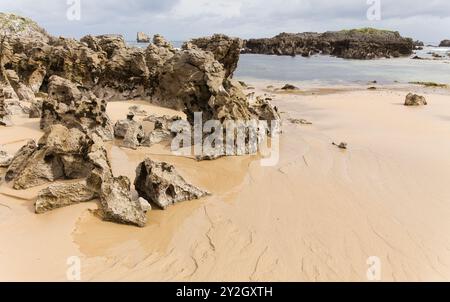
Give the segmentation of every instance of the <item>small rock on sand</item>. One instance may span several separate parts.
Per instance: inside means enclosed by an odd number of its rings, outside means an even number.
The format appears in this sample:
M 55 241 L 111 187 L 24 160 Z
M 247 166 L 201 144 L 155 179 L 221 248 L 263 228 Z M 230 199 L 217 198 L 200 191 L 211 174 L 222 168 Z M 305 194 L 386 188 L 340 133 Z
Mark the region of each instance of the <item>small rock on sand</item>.
M 289 118 L 288 121 L 293 124 L 302 125 L 312 125 L 312 122 L 310 122 L 304 119 Z
M 346 150 L 348 148 L 348 144 L 344 142 L 342 142 L 339 144 L 337 144 L 333 142 L 334 143 L 332 144 L 340 149 Z
M 280 89 L 287 91 L 290 90 L 299 90 L 299 88 L 295 86 L 290 84 L 286 84 L 285 86 Z
M 427 101 L 426 101 L 425 97 L 416 94 L 410 93 L 406 96 L 405 104 L 403 105 L 408 106 L 420 106 L 427 105 Z

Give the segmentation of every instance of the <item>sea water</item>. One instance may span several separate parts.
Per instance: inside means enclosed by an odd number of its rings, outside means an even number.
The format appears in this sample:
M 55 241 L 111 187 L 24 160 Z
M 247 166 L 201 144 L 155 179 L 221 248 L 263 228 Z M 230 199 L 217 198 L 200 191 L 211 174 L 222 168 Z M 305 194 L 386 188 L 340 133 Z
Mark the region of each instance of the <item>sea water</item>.
M 432 82 L 446 84 L 450 84 L 450 48 L 438 47 L 425 47 L 410 57 L 387 59 L 363 60 L 342 59 L 330 56 L 316 55 L 308 58 L 300 57 L 244 54 L 240 56 L 238 67 L 234 75 L 236 79 L 249 80 L 262 80 L 282 82 L 288 82 L 318 85 L 322 84 L 341 85 L 365 84 L 375 81 L 381 84 L 387 84 L 417 82 Z M 416 56 L 431 59 L 431 53 L 436 53 L 445 57 L 438 60 L 416 60 L 411 57 Z M 145 43 L 128 42 L 129 45 L 145 48 L 149 45 Z M 172 41 L 174 47 L 180 48 L 183 43 L 182 41 Z
M 409 57 L 403 58 L 364 60 L 343 59 L 329 56 L 317 55 L 307 58 L 299 56 L 294 57 L 246 54 L 240 57 L 239 65 L 234 77 L 241 79 L 257 79 L 290 82 L 306 82 L 338 85 L 343 84 L 366 84 L 373 81 L 383 84 L 418 82 L 430 82 L 450 84 L 450 59 L 448 55 L 450 48 L 439 48 L 427 47 L 415 54 L 424 58 L 430 58 L 433 52 L 443 55 L 446 59 L 432 60 L 416 60 Z

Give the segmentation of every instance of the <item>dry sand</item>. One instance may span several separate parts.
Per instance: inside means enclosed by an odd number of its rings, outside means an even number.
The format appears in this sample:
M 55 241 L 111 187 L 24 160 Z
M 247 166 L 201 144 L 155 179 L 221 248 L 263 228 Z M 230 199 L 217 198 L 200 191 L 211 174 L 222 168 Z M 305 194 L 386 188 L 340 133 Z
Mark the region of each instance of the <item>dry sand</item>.
M 302 126 L 285 123 L 281 143 L 280 163 L 274 167 L 261 167 L 258 156 L 226 158 L 211 162 L 197 162 L 191 159 L 173 157 L 165 146 L 128 150 L 110 144 L 109 153 L 115 174 L 134 178 L 134 169 L 145 156 L 175 164 L 183 176 L 191 182 L 214 193 L 211 197 L 175 206 L 166 211 L 155 210 L 149 213 L 149 225 L 143 229 L 104 222 L 94 215 L 95 202 L 65 208 L 42 215 L 34 215 L 33 204 L 38 188 L 21 193 L 4 184 L 0 188 L 0 281 L 47 280 L 66 281 L 67 257 L 80 256 L 84 281 L 367 281 L 367 259 L 373 255 L 381 259 L 381 276 L 383 281 L 450 281 L 450 124 L 450 96 L 440 93 L 425 93 L 430 106 L 410 109 L 402 105 L 407 91 L 395 90 L 373 91 L 353 91 L 314 95 L 276 95 L 274 102 L 283 112 L 283 118 L 305 118 L 314 125 Z M 15 118 L 16 127 L 0 129 L 0 142 L 13 153 L 30 138 L 40 138 L 37 119 Z M 114 120 L 124 117 L 131 102 L 109 103 L 109 113 Z M 173 113 L 158 107 L 143 105 L 148 112 Z M 331 145 L 343 141 L 350 145 L 345 152 Z M 256 84 L 257 92 L 262 92 L 265 84 Z

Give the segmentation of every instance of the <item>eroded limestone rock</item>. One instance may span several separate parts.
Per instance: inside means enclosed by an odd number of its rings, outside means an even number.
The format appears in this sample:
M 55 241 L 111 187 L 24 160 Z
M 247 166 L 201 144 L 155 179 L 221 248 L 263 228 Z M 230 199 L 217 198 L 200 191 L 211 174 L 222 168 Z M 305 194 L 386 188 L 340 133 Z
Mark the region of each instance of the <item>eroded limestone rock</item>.
M 136 170 L 136 179 L 134 185 L 140 196 L 164 209 L 179 202 L 197 199 L 209 195 L 207 191 L 202 190 L 188 183 L 179 175 L 174 166 L 163 162 L 155 162 L 148 158 L 138 166 Z
M 113 128 L 109 118 L 106 113 L 107 102 L 96 98 L 93 94 L 89 93 L 83 94 L 75 84 L 67 80 L 56 76 L 50 77 L 49 90 L 49 98 L 43 102 L 42 108 L 41 129 L 47 129 L 50 125 L 57 124 L 62 124 L 68 127 L 77 127 L 89 133 L 95 133 L 100 136 L 105 140 L 113 140 Z
M 116 138 L 123 138 L 122 146 L 126 148 L 137 149 L 141 144 L 145 137 L 145 133 L 142 124 L 134 120 L 134 114 L 130 113 L 127 115 L 127 119 L 117 121 L 114 127 L 114 134 Z
M 194 39 L 189 42 L 204 50 L 212 52 L 216 60 L 220 62 L 224 67 L 226 71 L 226 77 L 232 76 L 238 65 L 241 50 L 243 47 L 243 40 L 236 38 L 231 38 L 225 35 L 220 34 L 216 34 L 211 37 L 207 37 Z
M 131 181 L 126 177 L 120 176 L 122 177 L 113 178 L 103 184 L 101 192 L 101 201 L 103 216 L 105 220 L 126 224 L 130 224 L 142 227 L 146 226 L 147 219 L 146 212 L 148 211 L 148 207 L 144 207 L 142 203 L 138 200 L 132 200 L 131 191 Z
M 40 214 L 60 208 L 84 202 L 90 201 L 96 198 L 96 194 L 91 190 L 87 187 L 85 183 L 76 183 L 72 184 L 52 184 L 47 188 L 39 192 L 37 200 L 35 204 L 35 213 Z
M 38 146 L 34 140 L 29 140 L 27 144 L 20 148 L 18 152 L 14 156 L 13 160 L 9 166 L 5 176 L 5 181 L 11 181 L 25 169 L 29 159 L 34 153 L 37 149 Z
M 127 177 L 114 177 L 111 168 L 110 163 L 107 157 L 107 153 L 100 139 L 98 137 L 95 143 L 92 147 L 88 156 L 93 165 L 92 171 L 87 180 L 90 189 L 97 193 L 100 198 L 100 208 L 104 219 L 110 221 L 127 224 L 131 224 L 141 227 L 145 226 L 147 218 L 146 213 L 149 209 L 139 200 L 132 199 L 130 181 Z
M 86 161 L 86 155 L 92 143 L 89 137 L 77 128 L 73 128 L 69 129 L 62 125 L 55 125 L 50 127 L 44 135 L 39 141 L 38 146 L 27 159 L 22 163 L 23 169 L 14 176 L 14 188 L 18 190 L 25 189 L 33 187 L 60 179 L 79 179 L 84 178 L 90 173 L 92 166 L 89 161 Z
M 139 123 L 133 123 L 128 126 L 122 145 L 123 147 L 133 149 L 137 149 L 141 144 L 145 137 L 145 133 L 143 129 L 143 126 Z
M 154 123 L 154 129 L 145 135 L 144 139 L 141 145 L 149 147 L 155 144 L 157 144 L 172 138 L 177 134 L 172 132 L 172 127 L 173 123 L 181 120 L 181 118 L 177 116 L 164 116 L 160 117 L 152 115 L 145 118 L 144 121 L 146 121 Z

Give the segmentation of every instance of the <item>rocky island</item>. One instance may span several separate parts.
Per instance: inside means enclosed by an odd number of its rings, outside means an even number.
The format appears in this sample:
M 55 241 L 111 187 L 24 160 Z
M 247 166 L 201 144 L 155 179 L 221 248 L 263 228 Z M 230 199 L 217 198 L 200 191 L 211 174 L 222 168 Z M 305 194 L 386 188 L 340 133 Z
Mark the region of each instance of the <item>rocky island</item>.
M 402 37 L 398 32 L 368 28 L 363 29 L 345 30 L 340 31 L 320 33 L 282 33 L 272 38 L 246 40 L 242 53 L 293 56 L 300 55 L 304 57 L 309 57 L 316 54 L 329 55 L 347 59 L 366 59 L 387 58 L 407 56 L 411 55 L 415 47 L 415 43 L 412 39 Z
M 450 47 L 450 40 L 444 40 L 440 42 L 439 47 Z

